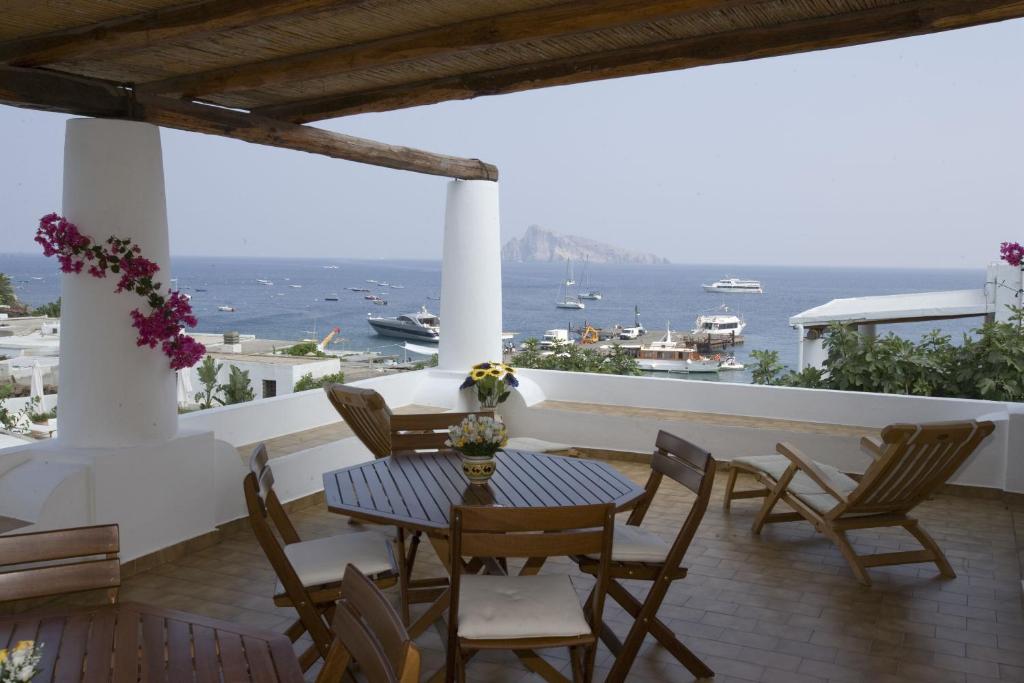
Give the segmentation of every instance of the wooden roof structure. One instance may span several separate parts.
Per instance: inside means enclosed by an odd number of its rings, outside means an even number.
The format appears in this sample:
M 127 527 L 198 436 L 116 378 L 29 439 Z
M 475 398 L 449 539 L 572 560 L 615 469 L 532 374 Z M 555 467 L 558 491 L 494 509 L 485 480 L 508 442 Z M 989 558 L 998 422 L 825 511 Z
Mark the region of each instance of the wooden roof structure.
M 846 46 L 977 25 L 1024 16 L 1023 0 L 450 0 L 5 0 L 0 17 L 0 103 L 91 116 L 126 118 L 393 167 L 460 178 L 497 179 L 497 169 L 486 163 L 375 143 L 304 125 L 319 120 L 517 91 Z

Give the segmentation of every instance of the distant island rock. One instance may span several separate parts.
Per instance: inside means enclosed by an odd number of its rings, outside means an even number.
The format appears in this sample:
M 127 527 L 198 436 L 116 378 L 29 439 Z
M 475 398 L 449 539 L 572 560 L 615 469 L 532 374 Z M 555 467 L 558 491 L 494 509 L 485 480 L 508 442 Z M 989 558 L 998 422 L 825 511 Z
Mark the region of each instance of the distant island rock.
M 668 260 L 655 254 L 643 253 L 620 248 L 580 236 L 562 235 L 537 225 L 531 225 L 521 238 L 512 238 L 502 247 L 502 259 L 506 261 L 519 262 L 547 262 L 571 260 L 580 261 L 587 259 L 593 263 L 630 264 L 669 264 Z

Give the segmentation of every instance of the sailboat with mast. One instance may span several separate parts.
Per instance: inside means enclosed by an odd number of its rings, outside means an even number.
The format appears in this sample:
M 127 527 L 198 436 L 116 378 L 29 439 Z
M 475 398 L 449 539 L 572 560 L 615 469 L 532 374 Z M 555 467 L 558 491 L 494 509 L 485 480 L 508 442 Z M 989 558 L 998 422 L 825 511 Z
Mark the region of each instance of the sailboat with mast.
M 567 260 L 567 266 L 566 275 L 560 287 L 559 299 L 556 302 L 556 308 L 580 310 L 585 308 L 577 292 L 575 296 L 571 293 L 570 288 L 576 285 L 572 270 L 572 265 L 571 260 Z
M 589 262 L 589 257 L 586 256 L 581 277 L 582 285 L 582 291 L 579 295 L 579 299 L 594 300 L 600 300 L 603 298 L 602 293 L 598 290 L 593 288 L 591 281 Z

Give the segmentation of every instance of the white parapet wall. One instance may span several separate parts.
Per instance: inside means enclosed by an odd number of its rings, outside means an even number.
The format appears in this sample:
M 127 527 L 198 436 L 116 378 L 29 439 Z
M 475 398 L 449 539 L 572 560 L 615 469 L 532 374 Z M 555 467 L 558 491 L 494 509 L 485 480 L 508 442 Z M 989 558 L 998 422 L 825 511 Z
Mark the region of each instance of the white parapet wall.
M 791 441 L 811 456 L 850 472 L 862 472 L 871 461 L 859 449 L 859 434 L 830 434 L 827 425 L 863 427 L 866 434 L 876 434 L 885 425 L 900 422 L 912 423 L 972 419 L 993 420 L 997 429 L 953 479 L 954 483 L 1024 493 L 1024 404 L 777 387 L 658 378 L 527 370 L 520 371 L 521 391 L 501 409 L 514 436 L 529 436 L 587 447 L 642 452 L 652 450 L 656 429 L 666 429 L 703 445 L 720 459 L 772 453 L 778 441 Z M 685 413 L 701 413 L 813 424 L 787 428 L 785 424 L 744 426 L 744 420 L 699 420 Z M 601 412 L 553 409 L 540 405 L 544 401 L 595 404 L 609 407 Z M 654 409 L 653 413 L 615 414 L 615 407 Z M 814 429 L 815 422 L 825 428 Z

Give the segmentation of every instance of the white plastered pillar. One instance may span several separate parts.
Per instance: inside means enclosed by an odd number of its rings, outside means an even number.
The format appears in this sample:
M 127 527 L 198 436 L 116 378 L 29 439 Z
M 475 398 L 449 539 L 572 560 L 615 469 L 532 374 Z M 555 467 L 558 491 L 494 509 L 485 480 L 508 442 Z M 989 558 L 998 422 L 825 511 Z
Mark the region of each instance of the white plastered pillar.
M 441 307 L 442 333 L 439 348 L 439 369 L 464 371 L 476 363 L 484 361 L 500 361 L 502 357 L 502 301 L 501 256 L 498 187 L 496 182 L 479 180 L 465 181 L 456 180 L 448 183 L 442 267 Z
M 161 348 L 138 347 L 130 313 L 135 307 L 149 313 L 142 298 L 130 292 L 115 293 L 117 274 L 99 280 L 85 273 L 62 275 L 62 315 L 58 407 L 60 444 L 72 447 L 129 447 L 172 439 L 177 429 L 175 377 Z M 159 128 L 145 123 L 97 119 L 73 119 L 66 123 L 62 214 L 93 240 L 102 241 L 111 235 L 131 239 L 161 269 L 155 278 L 166 285 L 170 277 L 169 244 L 162 157 Z

